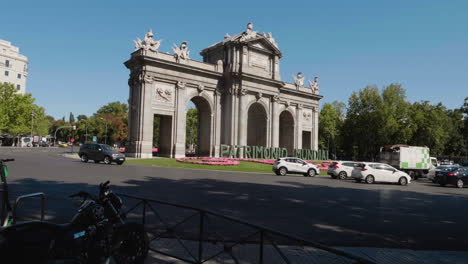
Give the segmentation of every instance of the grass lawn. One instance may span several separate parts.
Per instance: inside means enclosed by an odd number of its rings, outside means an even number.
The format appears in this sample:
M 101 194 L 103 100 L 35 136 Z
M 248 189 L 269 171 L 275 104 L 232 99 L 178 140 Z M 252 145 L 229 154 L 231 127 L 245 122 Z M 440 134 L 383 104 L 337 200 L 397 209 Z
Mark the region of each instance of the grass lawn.
M 178 162 L 174 159 L 164 158 L 156 158 L 152 159 L 130 159 L 125 161 L 130 164 L 143 165 L 149 165 L 165 167 L 188 168 L 196 169 L 215 170 L 230 171 L 245 172 L 268 173 L 272 173 L 272 165 L 264 164 L 253 162 L 240 161 L 240 165 L 226 166 L 208 165 L 192 164 L 188 163 Z M 321 171 L 320 175 L 326 175 L 326 171 Z

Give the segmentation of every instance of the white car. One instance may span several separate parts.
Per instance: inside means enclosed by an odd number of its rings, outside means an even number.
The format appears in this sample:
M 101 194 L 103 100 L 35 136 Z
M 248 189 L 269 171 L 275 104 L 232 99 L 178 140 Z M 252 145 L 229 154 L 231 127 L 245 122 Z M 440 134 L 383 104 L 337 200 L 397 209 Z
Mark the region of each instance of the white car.
M 354 169 L 356 165 L 361 163 L 349 161 L 337 161 L 332 163 L 331 163 L 327 171 L 328 176 L 329 175 L 333 178 L 338 178 L 341 180 L 343 180 L 349 177 L 351 177 L 353 169 Z
M 316 165 L 312 164 L 306 162 L 301 159 L 293 157 L 287 157 L 281 158 L 276 160 L 273 165 L 272 170 L 278 175 L 284 176 L 288 173 L 299 174 L 303 174 L 304 176 L 313 177 L 320 173 L 320 169 Z
M 375 182 L 380 182 L 397 183 L 401 185 L 406 185 L 411 182 L 411 177 L 406 173 L 402 171 L 396 169 L 389 165 L 381 163 L 360 163 L 352 173 L 352 177 L 358 182 L 364 180 L 366 183 L 371 184 Z

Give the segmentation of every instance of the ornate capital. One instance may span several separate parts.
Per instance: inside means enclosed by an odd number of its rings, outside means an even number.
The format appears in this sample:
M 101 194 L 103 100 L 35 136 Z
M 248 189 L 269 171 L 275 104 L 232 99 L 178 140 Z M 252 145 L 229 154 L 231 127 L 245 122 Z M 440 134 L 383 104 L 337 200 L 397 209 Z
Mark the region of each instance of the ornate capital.
M 303 105 L 301 104 L 297 104 L 297 109 L 302 109 L 303 107 Z
M 317 112 L 317 107 L 313 106 L 312 108 L 312 112 L 315 112 L 313 113 Z
M 181 89 L 185 89 L 186 87 L 186 83 L 181 81 L 178 81 L 176 84 L 176 88 Z
M 287 100 L 285 102 L 285 106 L 288 107 L 289 107 L 291 103 L 289 102 L 291 101 Z
M 277 102 L 281 99 L 280 98 L 279 94 L 275 95 L 272 97 L 273 102 Z
M 245 96 L 248 90 L 245 88 L 241 88 L 239 91 L 239 95 L 243 96 L 244 94 Z
M 198 84 L 197 91 L 198 89 L 198 93 L 199 93 L 203 92 L 205 88 L 203 84 Z
M 154 76 L 148 75 L 149 74 L 144 74 L 142 82 L 145 83 L 151 84 L 153 83 L 155 79 Z
M 257 101 L 261 99 L 263 95 L 262 94 L 261 92 L 257 92 L 255 96 L 256 96 Z
M 219 89 L 215 89 L 215 96 L 221 96 L 222 95 L 222 91 Z

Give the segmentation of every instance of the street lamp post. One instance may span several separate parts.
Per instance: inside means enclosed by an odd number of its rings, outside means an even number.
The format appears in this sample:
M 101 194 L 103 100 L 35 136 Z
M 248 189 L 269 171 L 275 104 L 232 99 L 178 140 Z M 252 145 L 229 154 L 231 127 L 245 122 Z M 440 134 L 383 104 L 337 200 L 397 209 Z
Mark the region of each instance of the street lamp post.
M 100 118 L 100 119 L 105 121 L 105 144 L 107 144 L 107 120 L 103 118 Z
M 34 113 L 34 109 L 32 109 L 31 116 L 31 139 L 33 136 L 33 125 Z

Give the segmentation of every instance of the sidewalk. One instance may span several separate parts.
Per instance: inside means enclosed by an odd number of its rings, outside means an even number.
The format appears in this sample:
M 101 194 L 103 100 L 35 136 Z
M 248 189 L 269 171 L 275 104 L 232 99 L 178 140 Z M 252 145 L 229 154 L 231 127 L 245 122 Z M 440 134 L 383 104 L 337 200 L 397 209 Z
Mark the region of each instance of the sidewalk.
M 335 247 L 335 248 L 363 258 L 375 263 L 384 264 L 435 264 L 442 263 L 459 264 L 468 263 L 468 251 L 435 251 L 382 248 L 354 247 Z M 205 260 L 219 253 L 219 255 L 203 263 L 211 264 L 220 263 L 230 264 L 241 263 L 259 263 L 259 244 L 245 244 L 237 245 L 230 251 L 224 251 L 223 243 L 203 243 L 203 259 Z M 357 263 L 352 260 L 318 249 L 309 247 L 287 246 L 277 246 L 284 255 L 291 263 L 304 264 L 328 264 Z M 198 243 L 193 241 L 182 240 L 183 245 L 174 239 L 161 239 L 151 242 L 151 248 L 192 261 L 198 256 Z M 264 246 L 264 258 L 263 263 L 267 264 L 274 263 L 286 263 L 276 249 L 270 245 Z M 151 251 L 145 263 L 188 263 L 183 261 L 157 253 Z M 184 247 L 190 251 L 185 250 Z

